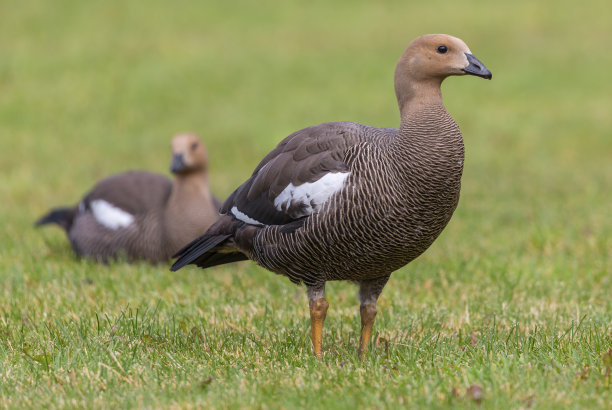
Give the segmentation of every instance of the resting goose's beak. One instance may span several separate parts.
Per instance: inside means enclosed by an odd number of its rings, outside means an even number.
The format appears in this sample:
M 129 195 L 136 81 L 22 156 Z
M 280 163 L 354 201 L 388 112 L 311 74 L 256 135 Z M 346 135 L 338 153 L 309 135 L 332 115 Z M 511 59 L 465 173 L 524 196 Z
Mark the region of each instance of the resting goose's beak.
M 184 170 L 188 166 L 185 162 L 182 154 L 174 154 L 172 160 L 170 168 L 171 172 L 176 173 L 178 173 Z
M 473 75 L 484 78 L 491 80 L 492 76 L 492 72 L 487 69 L 483 63 L 479 61 L 476 57 L 468 53 L 464 53 L 467 58 L 468 64 L 463 70 L 466 74 Z

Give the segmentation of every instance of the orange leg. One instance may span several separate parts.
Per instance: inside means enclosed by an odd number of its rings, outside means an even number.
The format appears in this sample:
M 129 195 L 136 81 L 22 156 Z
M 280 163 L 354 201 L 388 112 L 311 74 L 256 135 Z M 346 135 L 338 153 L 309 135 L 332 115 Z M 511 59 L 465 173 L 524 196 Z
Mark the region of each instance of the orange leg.
M 377 278 L 360 282 L 359 297 L 360 302 L 361 326 L 361 334 L 358 352 L 360 358 L 364 357 L 366 353 L 377 311 L 376 305 L 378 298 L 389 278 L 389 276 L 382 276 Z
M 361 334 L 360 343 L 358 351 L 359 358 L 363 358 L 366 352 L 375 319 L 377 313 L 376 304 L 364 304 L 360 306 L 361 322 Z
M 309 301 L 311 323 L 312 341 L 314 353 L 318 358 L 322 358 L 322 335 L 323 325 L 329 305 L 325 298 L 317 298 L 319 299 Z

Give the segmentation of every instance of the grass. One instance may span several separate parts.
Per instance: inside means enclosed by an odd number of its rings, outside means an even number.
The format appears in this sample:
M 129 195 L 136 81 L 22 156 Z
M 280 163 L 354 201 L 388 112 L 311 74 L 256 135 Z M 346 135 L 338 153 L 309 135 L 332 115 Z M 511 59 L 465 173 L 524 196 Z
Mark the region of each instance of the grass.
M 417 406 L 422 407 L 544 408 L 607 407 L 612 400 L 610 375 L 612 366 L 612 220 L 610 216 L 612 177 L 612 86 L 608 79 L 612 56 L 606 49 L 611 32 L 608 1 L 476 2 L 332 2 L 194 2 L 44 1 L 27 0 L 1 6 L 0 21 L 0 245 L 0 406 L 9 408 L 82 407 L 332 408 Z M 329 283 L 330 308 L 324 334 L 324 360 L 311 357 L 305 290 L 248 262 L 205 271 L 185 269 L 173 274 L 164 266 L 116 264 L 101 266 L 74 258 L 61 230 L 35 230 L 31 223 L 51 206 L 73 203 L 100 177 L 135 167 L 166 173 L 171 135 L 188 129 L 202 135 L 210 152 L 213 190 L 221 197 L 228 195 L 279 140 L 298 128 L 333 120 L 353 120 L 378 126 L 398 126 L 392 83 L 394 63 L 410 40 L 424 32 L 447 32 L 461 37 L 495 75 L 491 83 L 473 78 L 450 79 L 443 85 L 446 105 L 463 130 L 467 151 L 461 203 L 447 230 L 424 256 L 394 274 L 381 297 L 372 348 L 366 360 L 357 360 L 358 308 L 352 284 Z

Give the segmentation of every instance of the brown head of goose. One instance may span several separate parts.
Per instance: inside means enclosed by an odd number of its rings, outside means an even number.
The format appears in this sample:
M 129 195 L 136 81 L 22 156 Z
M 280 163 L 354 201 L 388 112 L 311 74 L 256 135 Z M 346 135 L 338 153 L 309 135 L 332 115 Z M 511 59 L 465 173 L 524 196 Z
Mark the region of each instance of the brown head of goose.
M 204 268 L 220 264 L 248 259 L 297 283 L 305 283 L 309 299 L 313 348 L 316 355 L 321 356 L 322 328 L 328 306 L 325 296 L 325 283 L 331 280 L 348 280 L 358 283 L 362 329 L 359 350 L 360 357 L 365 352 L 376 313 L 377 300 L 391 273 L 413 260 L 429 247 L 448 223 L 458 203 L 464 155 L 462 136 L 457 125 L 443 105 L 440 85 L 447 76 L 469 74 L 491 79 L 491 72 L 475 58 L 462 40 L 448 35 L 437 34 L 418 37 L 408 47 L 400 59 L 395 72 L 395 88 L 401 116 L 400 128 L 378 128 L 351 122 L 326 123 L 297 131 L 286 138 L 258 164 L 251 177 L 230 195 L 221 208 L 221 218 L 203 235 L 178 252 L 172 271 L 192 263 Z
M 130 171 L 105 178 L 94 186 L 77 206 L 54 209 L 37 221 L 36 225 L 55 223 L 65 229 L 74 251 L 81 256 L 104 262 L 121 256 L 131 260 L 166 261 L 182 246 L 202 233 L 218 218 L 219 201 L 211 195 L 208 182 L 208 156 L 204 146 L 196 135 L 182 134 L 174 137 L 172 141 L 172 156 L 171 170 L 175 176 L 173 181 L 164 176 L 144 171 Z

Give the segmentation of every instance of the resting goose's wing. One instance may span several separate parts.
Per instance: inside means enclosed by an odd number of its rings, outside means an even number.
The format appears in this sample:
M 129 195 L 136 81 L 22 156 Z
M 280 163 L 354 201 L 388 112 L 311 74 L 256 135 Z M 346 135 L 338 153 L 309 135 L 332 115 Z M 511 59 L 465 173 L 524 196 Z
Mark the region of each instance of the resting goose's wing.
M 172 188 L 172 181 L 165 176 L 145 171 L 130 171 L 108 177 L 98 182 L 86 196 L 81 203 L 81 207 L 89 208 L 92 204 L 100 201 L 104 201 L 114 207 L 132 215 L 140 214 L 148 211 L 152 209 L 162 208 L 169 198 Z
M 230 195 L 221 208 L 221 214 L 229 214 L 246 223 L 254 225 L 283 225 L 303 219 L 318 211 L 327 200 L 344 187 L 350 173 L 349 166 L 346 162 L 346 153 L 349 148 L 363 141 L 356 129 L 360 124 L 344 122 L 334 122 L 306 128 L 296 132 L 286 138 L 259 163 L 251 177 Z

